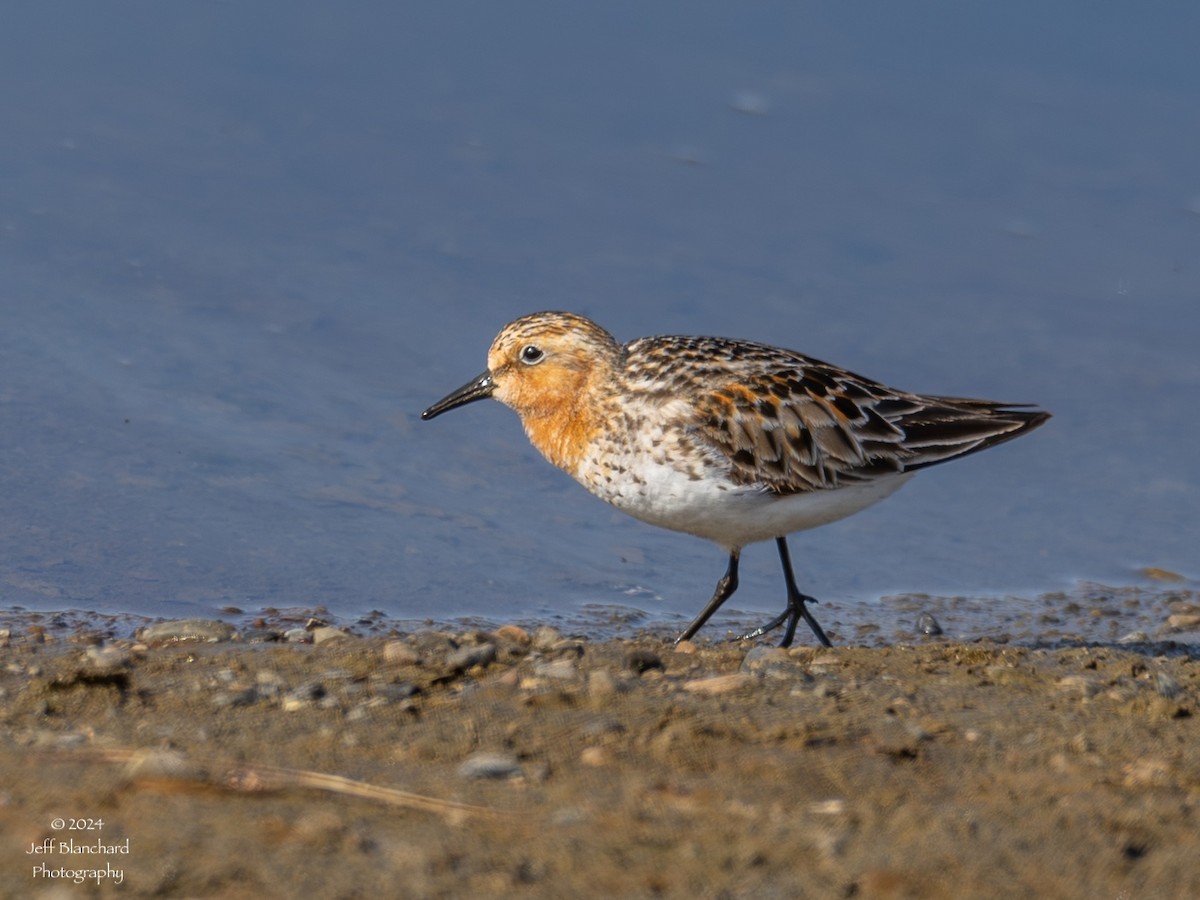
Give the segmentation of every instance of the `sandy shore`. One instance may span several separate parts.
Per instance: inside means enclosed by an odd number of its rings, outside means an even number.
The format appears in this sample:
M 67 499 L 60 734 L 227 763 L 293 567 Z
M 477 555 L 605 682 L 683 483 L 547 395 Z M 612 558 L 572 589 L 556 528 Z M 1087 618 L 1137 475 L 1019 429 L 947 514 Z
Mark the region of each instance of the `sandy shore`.
M 1200 897 L 1200 652 L 1166 637 L 1122 644 L 1037 646 L 930 639 L 892 646 L 778 649 L 734 642 L 672 646 L 658 635 L 595 641 L 545 628 L 399 634 L 314 632 L 320 643 L 287 642 L 283 625 L 172 625 L 139 638 L 31 614 L 10 614 L 1 633 L 0 890 L 6 897 L 462 897 Z

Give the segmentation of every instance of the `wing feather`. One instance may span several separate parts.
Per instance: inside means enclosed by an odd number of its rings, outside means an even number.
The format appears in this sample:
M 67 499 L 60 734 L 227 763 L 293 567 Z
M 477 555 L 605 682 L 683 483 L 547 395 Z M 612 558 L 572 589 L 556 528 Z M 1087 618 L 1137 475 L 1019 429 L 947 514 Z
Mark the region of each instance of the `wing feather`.
M 765 345 L 712 338 L 646 338 L 627 345 L 626 383 L 643 394 L 687 398 L 679 423 L 695 441 L 728 464 L 733 481 L 785 494 L 830 488 L 923 468 L 1005 442 L 1042 424 L 1050 414 L 1030 407 L 975 399 L 920 395 L 897 390 L 813 358 Z

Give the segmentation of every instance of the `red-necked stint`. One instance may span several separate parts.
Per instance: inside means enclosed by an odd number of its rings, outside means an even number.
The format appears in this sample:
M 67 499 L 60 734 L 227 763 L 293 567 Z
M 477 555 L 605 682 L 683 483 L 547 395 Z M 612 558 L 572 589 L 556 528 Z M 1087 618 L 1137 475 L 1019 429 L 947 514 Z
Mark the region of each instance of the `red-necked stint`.
M 676 640 L 689 640 L 736 590 L 740 552 L 746 544 L 775 539 L 787 586 L 787 606 L 781 614 L 743 637 L 758 637 L 786 623 L 781 646 L 790 646 L 801 617 L 825 647 L 831 643 L 805 604 L 816 601 L 797 590 L 785 535 L 839 520 L 886 498 L 920 469 L 991 447 L 1030 431 L 1048 420 L 1050 413 L 1022 405 L 904 392 L 796 352 L 754 342 L 710 337 L 661 336 L 637 339 L 623 345 L 588 318 L 565 312 L 541 312 L 516 319 L 502 329 L 489 349 L 486 372 L 422 412 L 423 420 L 489 396 L 516 410 L 534 447 L 597 496 L 641 521 L 715 541 L 729 553 L 728 567 L 709 602 Z

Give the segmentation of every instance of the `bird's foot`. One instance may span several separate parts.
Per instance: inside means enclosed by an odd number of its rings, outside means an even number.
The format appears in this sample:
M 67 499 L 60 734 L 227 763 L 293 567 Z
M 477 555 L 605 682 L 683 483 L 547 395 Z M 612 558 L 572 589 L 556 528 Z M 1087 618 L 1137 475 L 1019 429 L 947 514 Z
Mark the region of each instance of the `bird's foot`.
M 810 596 L 797 593 L 789 597 L 788 606 L 782 613 L 765 624 L 735 639 L 740 640 L 751 640 L 762 636 L 785 624 L 787 625 L 780 646 L 784 648 L 789 647 L 792 643 L 799 620 L 803 619 L 823 646 L 828 647 L 833 646 L 825 633 L 807 608 L 806 603 L 818 604 L 817 600 Z

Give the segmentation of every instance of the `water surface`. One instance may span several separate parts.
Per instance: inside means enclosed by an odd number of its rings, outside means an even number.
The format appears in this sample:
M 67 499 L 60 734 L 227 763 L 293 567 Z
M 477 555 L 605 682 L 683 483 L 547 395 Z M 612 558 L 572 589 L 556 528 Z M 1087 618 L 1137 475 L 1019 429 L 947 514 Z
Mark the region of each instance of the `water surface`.
M 983 9 L 938 2 L 810 9 L 788 4 L 502 4 L 95 4 L 71 1 L 10 9 L 0 44 L 0 316 L 0 604 L 173 615 L 236 606 L 323 606 L 346 615 L 377 608 L 397 617 L 545 617 L 615 604 L 665 619 L 689 617 L 708 596 L 725 563 L 720 549 L 623 518 L 538 458 L 509 410 L 483 403 L 422 424 L 419 411 L 481 370 L 490 338 L 510 318 L 542 308 L 587 313 L 623 340 L 650 333 L 713 333 L 780 343 L 907 389 L 1039 403 L 1056 414 L 1049 426 L 1013 444 L 925 473 L 884 505 L 791 541 L 801 585 L 845 611 L 903 591 L 992 596 L 1053 592 L 1086 580 L 1130 585 L 1151 564 L 1198 577 L 1200 314 L 1200 78 L 1195 11 L 1151 18 L 1117 3 L 1013 4 Z M 747 550 L 736 608 L 774 612 L 782 598 L 773 547 Z

